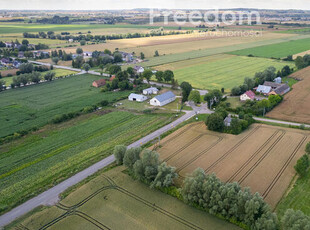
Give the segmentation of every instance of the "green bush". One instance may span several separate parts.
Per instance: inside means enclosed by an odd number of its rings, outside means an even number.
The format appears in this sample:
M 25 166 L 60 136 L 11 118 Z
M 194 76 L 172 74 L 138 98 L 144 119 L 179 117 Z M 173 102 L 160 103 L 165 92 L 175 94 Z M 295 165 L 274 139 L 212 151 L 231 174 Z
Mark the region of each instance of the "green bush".
M 304 155 L 299 159 L 294 167 L 296 171 L 299 175 L 303 177 L 306 174 L 309 167 L 309 156 L 306 154 Z

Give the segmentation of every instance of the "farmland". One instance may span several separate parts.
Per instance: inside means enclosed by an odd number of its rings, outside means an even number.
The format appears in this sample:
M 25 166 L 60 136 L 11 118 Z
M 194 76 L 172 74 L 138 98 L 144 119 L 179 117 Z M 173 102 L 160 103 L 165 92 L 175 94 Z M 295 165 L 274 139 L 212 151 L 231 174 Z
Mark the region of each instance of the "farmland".
M 169 69 L 173 70 L 176 78 L 180 82 L 187 81 L 193 85 L 194 87 L 206 89 L 219 89 L 223 87 L 228 91 L 233 87 L 239 84 L 242 84 L 245 77 L 253 77 L 256 72 L 262 71 L 268 67 L 273 66 L 277 69 L 281 69 L 285 65 L 289 65 L 293 68 L 293 64 L 288 62 L 283 62 L 262 58 L 254 58 L 239 56 L 222 54 L 194 59 L 171 63 L 155 67 L 156 70 L 164 70 Z
M 303 39 L 299 40 L 284 42 L 276 44 L 269 45 L 258 47 L 246 49 L 241 50 L 232 52 L 229 54 L 241 55 L 245 56 L 249 55 L 253 55 L 258 57 L 279 58 L 287 57 L 288 55 L 292 55 L 300 53 L 305 51 L 310 50 L 310 38 L 306 38 L 308 39 Z
M 309 104 L 310 98 L 310 66 L 304 69 L 294 73 L 289 77 L 294 78 L 301 79 L 301 81 L 297 83 L 292 86 L 293 90 L 287 94 L 284 98 L 283 102 L 269 113 L 266 115 L 271 118 L 286 120 L 290 121 L 310 124 L 310 102 Z
M 45 124 L 57 115 L 78 111 L 84 108 L 84 107 L 96 104 L 103 100 L 113 101 L 128 95 L 128 92 L 112 92 L 100 93 L 100 89 L 91 87 L 92 82 L 100 78 L 99 76 L 89 75 L 85 74 L 41 84 L 24 87 L 17 89 L 1 92 L 0 97 L 0 123 L 2 124 L 2 128 L 0 132 L 0 137 L 2 137 L 13 133 L 19 131 L 32 128 L 36 126 L 39 127 Z
M 296 182 L 292 188 L 287 195 L 287 196 L 282 199 L 277 206 L 276 210 L 279 215 L 279 216 L 283 216 L 285 212 L 285 210 L 290 209 L 300 210 L 304 212 L 306 215 L 310 215 L 310 173 L 309 170 L 306 176 L 302 178 L 298 178 Z
M 22 226 L 31 229 L 38 229 L 42 227 L 47 227 L 50 229 L 98 229 L 98 225 L 100 229 L 125 229 L 139 229 L 208 229 L 213 230 L 236 229 L 240 229 L 233 225 L 192 207 L 188 206 L 182 202 L 159 191 L 150 189 L 145 185 L 140 182 L 134 180 L 130 177 L 122 172 L 123 167 L 117 167 L 102 174 L 97 177 L 70 194 L 57 205 L 33 214 L 27 218 L 19 221 L 13 225 L 8 229 L 14 229 Z M 70 209 L 75 211 L 73 215 L 68 215 Z
M 171 121 L 170 115 L 139 115 L 126 112 L 115 112 L 104 111 L 94 114 L 86 115 L 62 124 L 56 125 L 50 125 L 34 133 L 23 138 L 1 146 L 0 153 L 0 211 L 4 211 L 22 202 L 47 188 L 111 154 L 115 145 L 120 144 L 129 144 Z
M 252 192 L 259 192 L 268 203 L 274 208 L 286 190 L 292 178 L 295 174 L 294 166 L 297 160 L 304 152 L 305 146 L 309 140 L 310 132 L 292 129 L 281 128 L 265 125 L 254 125 L 244 133 L 237 136 L 225 134 L 216 133 L 206 130 L 204 123 L 195 123 L 186 126 L 168 136 L 161 141 L 161 146 L 158 150 L 161 159 L 176 167 L 181 177 L 184 177 L 199 167 L 205 170 L 206 173 L 215 173 L 222 180 L 226 182 L 238 181 L 243 187 L 250 187 Z

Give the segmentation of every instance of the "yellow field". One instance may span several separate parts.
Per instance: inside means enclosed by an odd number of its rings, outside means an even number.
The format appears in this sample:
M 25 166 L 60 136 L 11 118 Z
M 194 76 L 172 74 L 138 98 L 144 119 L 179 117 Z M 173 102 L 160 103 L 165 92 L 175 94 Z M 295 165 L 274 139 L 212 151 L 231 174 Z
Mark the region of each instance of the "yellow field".
M 190 125 L 186 126 L 163 139 L 160 144 L 161 148 L 157 149 L 162 160 L 167 161 L 169 165 L 175 166 L 181 178 L 192 172 L 199 167 L 205 170 L 206 173 L 215 173 L 222 180 L 226 182 L 238 181 L 243 187 L 250 187 L 253 192 L 259 192 L 272 207 L 275 207 L 289 185 L 291 180 L 295 174 L 294 166 L 298 158 L 303 155 L 305 146 L 310 139 L 310 132 L 306 131 L 255 124 L 250 129 L 239 135 L 238 136 L 208 131 L 203 123 L 195 123 Z
M 153 57 L 156 50 L 158 51 L 160 55 L 166 55 L 186 52 L 203 49 L 216 48 L 228 46 L 267 40 L 278 39 L 294 36 L 297 36 L 292 34 L 270 33 L 263 33 L 263 36 L 255 37 L 224 37 L 217 33 L 213 33 L 212 37 L 210 35 L 194 33 L 195 34 L 190 34 L 174 35 L 157 37 L 141 38 L 126 39 L 116 40 L 110 40 L 105 43 L 93 45 L 88 45 L 81 47 L 85 51 L 89 51 L 109 49 L 113 51 L 117 48 L 123 51 L 130 52 L 135 52 L 138 56 L 142 51 L 146 57 Z M 70 52 L 75 53 L 77 47 L 73 47 L 69 48 L 65 48 L 66 52 Z
M 123 167 L 117 167 L 97 177 L 79 188 L 56 205 L 33 214 L 25 218 L 10 226 L 9 229 L 65 229 L 63 230 L 72 229 L 120 229 L 137 230 L 176 229 L 180 230 L 195 229 L 222 230 L 229 229 L 236 230 L 240 228 L 207 213 L 189 206 L 182 202 L 157 190 L 152 190 L 142 183 L 134 180 L 126 174 L 122 173 Z

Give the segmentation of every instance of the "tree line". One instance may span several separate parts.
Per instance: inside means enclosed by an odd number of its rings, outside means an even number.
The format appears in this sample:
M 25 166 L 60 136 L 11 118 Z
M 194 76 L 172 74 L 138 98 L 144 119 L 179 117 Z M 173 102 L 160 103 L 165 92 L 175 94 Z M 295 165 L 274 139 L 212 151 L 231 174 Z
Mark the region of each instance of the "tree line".
M 152 188 L 156 188 L 169 194 L 174 196 L 188 204 L 195 207 L 227 220 L 244 228 L 256 230 L 277 230 L 282 227 L 285 230 L 308 230 L 310 226 L 310 218 L 301 212 L 288 209 L 280 223 L 276 214 L 272 212 L 271 208 L 263 199 L 259 193 L 252 193 L 249 188 L 242 188 L 237 182 L 229 183 L 224 183 L 214 174 L 207 175 L 202 168 L 198 168 L 190 175 L 186 176 L 181 188 L 176 188 L 174 182 L 178 176 L 174 168 L 159 160 L 159 155 L 157 152 L 147 149 L 142 150 L 140 147 L 128 149 L 125 145 L 115 146 L 113 153 L 117 164 L 126 166 L 130 176 L 148 185 Z

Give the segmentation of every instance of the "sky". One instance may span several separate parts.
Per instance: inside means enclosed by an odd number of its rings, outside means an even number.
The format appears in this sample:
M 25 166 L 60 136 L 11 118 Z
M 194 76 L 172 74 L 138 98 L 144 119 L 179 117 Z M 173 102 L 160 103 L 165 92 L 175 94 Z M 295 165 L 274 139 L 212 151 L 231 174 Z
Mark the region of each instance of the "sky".
M 212 9 L 235 8 L 249 8 L 272 9 L 295 9 L 310 10 L 310 0 L 231 0 L 142 0 L 144 1 L 138 0 L 0 0 L 0 9 L 25 10 L 97 10 L 120 9 L 146 8 L 175 9 Z

